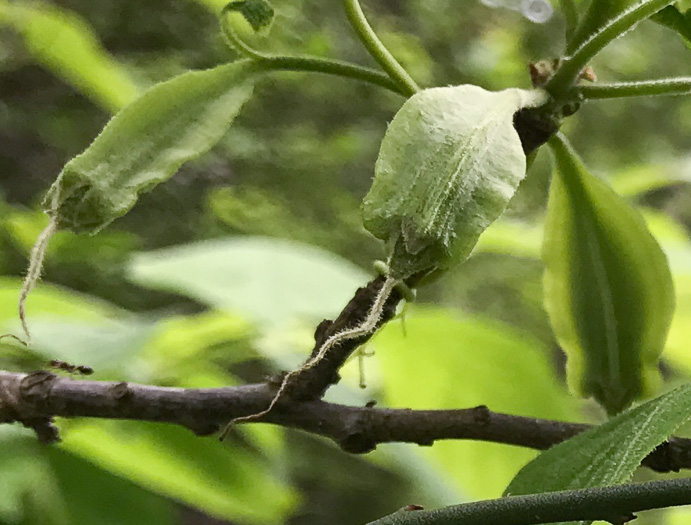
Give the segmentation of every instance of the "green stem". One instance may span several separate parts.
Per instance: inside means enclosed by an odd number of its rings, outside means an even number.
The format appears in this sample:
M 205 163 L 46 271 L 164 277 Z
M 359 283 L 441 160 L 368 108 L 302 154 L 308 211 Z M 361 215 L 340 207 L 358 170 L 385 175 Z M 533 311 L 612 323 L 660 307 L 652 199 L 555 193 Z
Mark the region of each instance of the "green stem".
M 408 96 L 411 96 L 419 91 L 420 89 L 415 82 L 396 59 L 394 58 L 377 36 L 367 21 L 365 15 L 360 6 L 357 0 L 344 0 L 344 5 L 347 17 L 351 25 L 354 29 L 358 37 L 370 54 L 395 83 L 399 86 L 400 90 Z
M 373 522 L 368 525 L 483 525 L 490 524 L 515 525 L 533 525 L 560 522 L 601 520 L 622 523 L 635 512 L 654 509 L 691 504 L 691 478 L 573 490 L 507 497 L 454 506 L 428 511 L 402 510 Z
M 643 81 L 595 85 L 585 85 L 576 87 L 575 90 L 583 99 L 604 99 L 645 96 L 680 95 L 691 94 L 691 77 L 681 77 L 675 78 Z
M 230 8 L 230 4 L 227 4 L 221 11 L 219 16 L 222 32 L 231 48 L 248 58 L 258 60 L 269 58 L 269 55 L 259 51 L 249 46 L 241 39 L 237 35 L 230 21 L 229 12 L 234 12 Z
M 230 47 L 236 50 L 241 54 L 255 62 L 257 70 L 275 70 L 313 72 L 328 74 L 357 80 L 382 87 L 401 95 L 408 96 L 408 91 L 404 90 L 386 74 L 380 72 L 373 69 L 338 60 L 307 56 L 298 56 L 276 55 L 264 53 L 249 46 L 236 35 L 227 15 L 229 10 L 225 9 L 220 14 L 222 32 L 227 40 Z
M 640 21 L 644 20 L 674 2 L 674 0 L 645 0 L 630 8 L 608 22 L 569 56 L 564 58 L 560 67 L 544 88 L 558 101 L 567 95 L 582 70 L 594 56 L 613 40 L 622 35 Z
M 578 24 L 578 14 L 574 0 L 560 0 L 561 9 L 565 17 L 566 26 L 565 27 L 565 32 L 566 40 L 568 43 L 571 39 L 575 31 Z
M 408 96 L 408 94 L 387 75 L 375 70 L 363 67 L 343 61 L 306 56 L 280 56 L 268 56 L 258 60 L 258 67 L 268 70 L 278 70 L 302 72 L 313 72 L 333 75 L 361 81 L 387 89 L 399 95 Z

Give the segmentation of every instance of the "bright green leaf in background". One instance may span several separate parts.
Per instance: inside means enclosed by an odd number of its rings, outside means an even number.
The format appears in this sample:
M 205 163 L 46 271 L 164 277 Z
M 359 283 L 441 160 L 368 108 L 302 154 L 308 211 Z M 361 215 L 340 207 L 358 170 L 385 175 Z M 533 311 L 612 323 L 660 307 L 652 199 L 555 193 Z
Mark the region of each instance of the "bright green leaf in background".
M 372 186 L 363 203 L 363 219 L 365 227 L 374 235 L 388 243 L 391 256 L 389 264 L 393 276 L 399 278 L 430 269 L 445 268 L 462 261 L 469 255 L 479 236 L 505 209 L 526 171 L 526 159 L 518 135 L 513 126 L 513 116 L 519 109 L 544 103 L 547 96 L 542 92 L 513 89 L 492 93 L 476 86 L 464 85 L 423 90 L 406 101 L 389 126 L 382 142 Z
M 484 404 L 493 410 L 528 416 L 567 420 L 579 418 L 575 402 L 557 382 L 552 368 L 549 350 L 531 336 L 489 319 L 460 317 L 457 311 L 416 308 L 406 316 L 406 335 L 397 323 L 388 325 L 374 339 L 375 359 L 381 365 L 384 389 L 383 394 L 387 406 L 420 409 L 443 409 L 468 408 Z M 515 474 L 536 452 L 504 445 L 467 441 L 437 441 L 432 448 L 419 449 L 460 493 L 469 498 L 497 497 Z
M 182 164 L 208 151 L 225 133 L 242 106 L 252 93 L 253 66 L 247 62 L 238 62 L 203 71 L 188 72 L 155 86 L 115 116 L 86 150 L 66 164 L 55 183 L 51 187 L 44 203 L 47 212 L 58 214 L 58 227 L 71 229 L 76 232 L 96 232 L 128 211 L 135 203 L 140 193 L 148 191 L 174 174 Z
M 591 175 L 561 137 L 550 140 L 556 161 L 546 219 L 543 255 L 545 266 L 544 288 L 545 304 L 556 338 L 568 355 L 568 377 L 570 386 L 584 396 L 592 396 L 611 413 L 619 412 L 640 396 L 650 394 L 659 380 L 658 359 L 663 350 L 674 307 L 673 285 L 666 257 L 648 230 L 641 215 L 606 185 Z
M 231 239 L 202 242 L 138 255 L 132 260 L 130 267 L 131 280 L 145 286 L 185 294 L 202 302 L 221 309 L 244 313 L 263 326 L 280 325 L 303 318 L 313 322 L 338 313 L 353 295 L 356 289 L 369 279 L 366 273 L 336 256 L 312 246 L 285 240 L 255 237 L 241 237 Z
M 686 384 L 646 403 L 619 415 L 600 426 L 587 431 L 544 452 L 521 470 L 505 491 L 507 495 L 514 495 L 615 485 L 628 481 L 643 459 L 658 445 L 664 441 L 683 423 L 691 417 L 691 384 Z
M 27 49 L 35 60 L 91 98 L 97 103 L 111 112 L 115 112 L 136 98 L 139 90 L 124 67 L 116 62 L 103 48 L 88 23 L 75 13 L 58 7 L 49 3 L 14 3 L 0 0 L 0 27 L 7 24 L 23 37 Z
M 281 477 L 284 441 L 281 430 L 268 427 L 242 429 L 244 444 L 228 441 L 222 446 L 214 439 L 202 439 L 183 429 L 124 422 L 75 422 L 61 421 L 63 447 L 75 455 L 70 457 L 56 453 L 51 456 L 51 465 L 45 464 L 45 456 L 31 446 L 25 458 L 17 443 L 5 448 L 0 433 L 0 450 L 11 450 L 21 460 L 22 470 L 16 470 L 14 461 L 0 461 L 0 509 L 0 515 L 17 516 L 19 512 L 38 512 L 36 523 L 43 523 L 47 512 L 40 502 L 53 507 L 56 525 L 79 522 L 80 513 L 97 512 L 86 505 L 64 505 L 64 517 L 60 515 L 61 495 L 70 495 L 71 486 L 59 466 L 74 461 L 76 470 L 104 477 L 103 482 L 94 483 L 94 491 L 114 476 L 123 477 L 151 492 L 114 478 L 111 482 L 132 494 L 134 507 L 121 504 L 121 523 L 145 523 L 144 517 L 126 521 L 127 509 L 136 510 L 136 501 L 161 504 L 150 492 L 178 500 L 212 515 L 242 523 L 280 523 L 295 505 L 296 496 Z M 19 347 L 15 356 L 4 346 L 3 361 L 15 359 L 23 364 L 22 369 L 45 368 L 49 359 L 58 359 L 94 366 L 97 379 L 111 378 L 148 382 L 164 380 L 167 385 L 195 387 L 227 386 L 238 382 L 206 356 L 212 347 L 246 337 L 250 333 L 247 323 L 224 314 L 211 312 L 188 318 L 171 318 L 154 324 L 133 316 L 103 301 L 46 285 L 39 288 L 31 297 L 35 331 L 32 348 Z M 0 320 L 9 326 L 17 322 L 13 303 L 21 283 L 15 279 L 6 279 L 0 283 Z M 48 499 L 51 490 L 57 490 L 51 481 L 51 469 L 59 476 L 60 494 Z M 246 352 L 240 356 L 230 355 L 225 361 L 249 357 Z M 163 514 L 155 523 L 167 523 Z M 27 442 L 36 443 L 32 436 Z M 79 501 L 86 501 L 83 493 Z
M 58 359 L 92 366 L 100 377 L 122 374 L 130 378 L 149 379 L 138 374 L 139 356 L 150 336 L 154 327 L 153 323 L 141 319 L 104 301 L 48 285 L 41 287 L 31 298 L 32 315 L 35 329 L 33 345 L 29 348 L 21 347 L 16 353 L 16 361 L 26 363 L 25 367 L 44 368 L 49 360 Z M 14 303 L 21 287 L 20 280 L 4 278 L 0 280 L 0 322 L 3 332 L 12 330 L 18 323 Z M 0 359 L 11 361 L 9 351 L 0 355 Z M 3 340 L 3 343 L 12 344 L 12 340 Z
M 67 525 L 92 523 L 100 525 L 152 525 L 175 525 L 179 524 L 177 504 L 157 494 L 151 492 L 135 484 L 130 480 L 100 468 L 92 462 L 65 451 L 63 447 L 51 446 L 33 452 L 44 460 L 52 475 L 56 490 L 62 496 L 61 509 L 65 518 L 60 524 Z M 55 515 L 51 509 L 35 509 L 33 519 L 28 519 L 27 523 L 43 524 L 47 522 L 48 516 Z M 24 437 L 28 442 L 33 437 Z
M 280 454 L 272 453 L 270 457 L 264 457 L 240 445 L 221 445 L 214 439 L 203 440 L 188 430 L 167 425 L 141 422 L 84 422 L 73 425 L 66 431 L 64 447 L 76 456 L 83 457 L 110 472 L 127 478 L 152 491 L 204 510 L 208 514 L 219 518 L 251 524 L 281 524 L 297 503 L 297 497 L 286 481 L 281 479 Z
M 66 517 L 67 505 L 62 498 L 50 469 L 41 456 L 41 447 L 36 441 L 35 437 L 27 438 L 17 426 L 3 424 L 0 428 L 0 523 L 12 525 L 20 523 L 31 523 L 31 517 L 36 516 L 44 517 L 34 522 L 49 525 L 66 525 Z

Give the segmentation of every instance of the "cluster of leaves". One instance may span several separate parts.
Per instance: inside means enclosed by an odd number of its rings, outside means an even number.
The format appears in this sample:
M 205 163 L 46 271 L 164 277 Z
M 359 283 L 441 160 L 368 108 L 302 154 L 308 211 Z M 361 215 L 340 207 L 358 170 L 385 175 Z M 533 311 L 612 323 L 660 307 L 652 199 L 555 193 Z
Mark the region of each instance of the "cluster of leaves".
M 595 398 L 611 413 L 620 412 L 638 397 L 654 391 L 660 359 L 673 310 L 672 284 L 666 258 L 637 211 L 589 173 L 561 136 L 550 142 L 557 163 L 545 226 L 546 304 L 557 339 L 569 355 L 569 380 L 575 390 Z M 378 163 L 376 184 L 365 205 L 367 225 L 376 235 L 391 242 L 392 268 L 401 278 L 417 271 L 444 269 L 468 255 L 480 233 L 502 212 L 523 176 L 525 159 L 510 119 L 526 103 L 515 92 L 494 94 L 467 87 L 424 91 L 409 100 L 389 128 Z M 206 152 L 220 139 L 248 97 L 257 78 L 275 69 L 299 66 L 265 54 L 205 71 L 188 73 L 153 87 L 119 113 L 85 152 L 68 163 L 49 193 L 45 208 L 58 228 L 95 232 L 129 210 L 142 192 L 171 177 L 183 163 Z M 168 253 L 134 264 L 134 280 L 184 293 L 216 307 L 247 310 L 256 322 L 277 323 L 275 315 L 266 320 L 267 306 L 252 300 L 262 295 L 252 286 L 286 290 L 285 300 L 272 302 L 273 309 L 286 317 L 323 316 L 343 304 L 349 288 L 363 281 L 346 277 L 347 271 L 335 269 L 318 281 L 333 283 L 333 289 L 319 289 L 317 298 L 304 297 L 305 286 L 286 278 L 285 268 L 304 268 L 317 262 L 313 271 L 303 273 L 313 282 L 319 274 L 319 255 L 288 246 L 284 258 L 275 242 L 266 248 L 259 242 L 245 245 L 189 247 L 185 252 Z M 687 392 L 683 389 L 619 417 L 596 431 L 546 453 L 523 471 L 508 489 L 513 494 L 616 483 L 626 480 L 642 457 L 684 420 Z M 671 2 L 653 1 L 632 5 L 623 2 L 607 11 L 594 0 L 578 24 L 573 11 L 569 13 L 567 56 L 545 87 L 555 102 L 552 116 L 579 97 L 588 97 L 588 89 L 574 91 L 573 82 L 584 65 L 611 40 Z M 626 463 L 618 462 L 615 477 L 610 470 L 586 480 L 566 472 L 556 480 L 544 474 L 577 449 L 591 466 L 608 446 L 647 431 L 635 423 L 668 409 L 633 453 Z M 157 480 L 139 478 L 134 471 L 141 461 L 121 468 L 89 449 L 88 444 L 102 443 L 111 459 L 115 442 L 96 427 L 84 430 L 86 438 L 74 449 L 145 486 L 192 503 L 194 499 L 167 485 L 170 475 Z M 31 24 L 51 23 L 50 13 L 31 18 L 27 9 L 2 4 L 3 19 L 15 25 L 30 44 L 43 34 Z M 453 332 L 455 322 L 434 313 L 420 316 L 423 347 L 429 347 L 433 335 Z M 266 269 L 255 282 L 241 273 L 263 258 L 282 262 L 279 282 L 271 286 L 266 278 L 276 273 Z M 467 120 L 446 119 L 447 113 L 459 115 L 498 106 L 501 110 L 480 132 Z M 476 185 L 462 188 L 454 178 L 425 180 L 426 188 L 416 187 L 419 166 L 447 174 L 456 170 Z M 409 111 L 430 119 L 434 133 L 424 131 L 410 141 Z M 410 187 L 421 191 L 413 196 L 396 193 L 390 178 L 410 171 Z M 653 94 L 671 91 L 667 84 L 611 87 L 612 91 L 647 89 Z M 479 337 L 478 346 L 504 348 L 509 338 L 493 343 L 494 330 Z M 200 505 L 218 515 L 237 517 L 239 510 L 219 510 L 210 502 Z M 53 326 L 49 340 L 42 344 L 37 326 L 35 346 L 49 348 L 58 340 Z M 566 418 L 568 400 L 543 415 Z M 409 340 L 396 341 L 388 355 L 400 356 Z M 105 93 L 99 95 L 111 108 L 122 104 Z M 385 82 L 367 71 L 345 73 Z M 449 152 L 425 149 L 438 142 L 449 147 Z M 542 367 L 540 359 L 526 367 L 527 375 Z M 524 367 L 529 348 L 517 349 Z M 62 61 L 61 72 L 79 67 Z M 58 53 L 42 59 L 54 63 L 62 56 Z M 688 90 L 688 85 L 677 80 L 676 91 Z M 74 360 L 75 356 L 62 349 L 59 356 Z M 297 283 L 293 293 L 285 288 L 286 282 Z M 437 197 L 444 205 L 426 208 Z M 482 334 L 481 320 L 471 325 Z M 472 402 L 487 403 L 489 394 Z M 497 168 L 488 177 L 483 167 Z M 489 144 L 482 158 L 477 149 Z M 546 386 L 536 394 L 543 397 L 550 387 Z M 441 189 L 448 185 L 454 190 L 447 195 Z M 233 383 L 225 375 L 218 384 Z M 463 326 L 463 337 L 467 339 L 469 326 Z M 137 348 L 130 340 L 122 348 Z M 79 85 L 78 73 L 69 80 Z M 141 456 L 156 458 L 147 450 Z M 385 335 L 378 344 L 386 348 Z M 453 213 L 463 201 L 460 214 Z M 245 296 L 236 292 L 246 286 Z M 397 154 L 391 159 L 387 147 Z

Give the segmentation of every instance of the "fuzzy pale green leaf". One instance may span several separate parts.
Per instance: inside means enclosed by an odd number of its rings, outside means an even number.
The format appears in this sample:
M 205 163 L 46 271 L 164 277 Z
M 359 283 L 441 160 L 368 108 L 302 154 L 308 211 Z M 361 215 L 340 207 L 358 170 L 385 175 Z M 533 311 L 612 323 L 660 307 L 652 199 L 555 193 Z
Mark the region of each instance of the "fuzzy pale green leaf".
M 657 446 L 668 438 L 691 414 L 691 383 L 688 383 L 659 397 L 617 416 L 602 425 L 578 435 L 544 452 L 521 470 L 506 490 L 506 494 L 513 495 L 616 485 L 628 481 L 642 460 Z
M 547 100 L 543 92 L 512 89 L 499 92 L 488 92 L 472 84 L 424 90 L 410 98 L 401 108 L 389 126 L 381 146 L 372 186 L 363 203 L 364 225 L 372 234 L 388 243 L 393 255 L 390 264 L 392 275 L 400 277 L 435 268 L 446 268 L 468 256 L 481 233 L 502 213 L 526 172 L 526 160 L 519 137 L 513 126 L 513 116 L 518 109 L 543 103 Z
M 254 31 L 260 31 L 269 28 L 274 18 L 274 10 L 272 6 L 264 0 L 237 0 L 230 3 L 225 6 L 225 11 L 238 11 L 252 27 Z
M 592 396 L 612 414 L 623 410 L 635 399 L 652 392 L 659 379 L 657 364 L 668 332 L 674 308 L 673 284 L 665 254 L 649 231 L 641 214 L 602 182 L 590 174 L 562 137 L 557 136 L 549 141 L 555 155 L 556 167 L 552 182 L 543 245 L 545 306 L 558 341 L 568 356 L 568 380 L 572 389 L 584 396 Z
M 58 226 L 76 231 L 96 232 L 127 212 L 135 203 L 140 193 L 147 191 L 171 177 L 182 164 L 206 152 L 218 142 L 252 92 L 254 67 L 246 61 L 223 65 L 206 71 L 188 72 L 155 86 L 112 118 L 102 132 L 86 150 L 66 164 L 55 183 L 51 187 L 44 203 L 47 211 L 58 215 Z

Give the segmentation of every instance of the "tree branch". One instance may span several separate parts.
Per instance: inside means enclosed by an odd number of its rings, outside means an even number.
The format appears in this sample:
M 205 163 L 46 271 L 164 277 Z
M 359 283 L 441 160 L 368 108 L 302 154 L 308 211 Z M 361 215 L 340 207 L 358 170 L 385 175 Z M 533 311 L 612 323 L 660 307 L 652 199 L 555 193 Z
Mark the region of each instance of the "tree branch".
M 53 417 L 88 417 L 153 421 L 183 425 L 199 435 L 211 435 L 231 419 L 258 412 L 270 402 L 274 395 L 276 385 L 260 384 L 210 389 L 187 389 L 112 382 L 87 381 L 61 377 L 46 371 L 38 371 L 30 374 L 0 372 L 0 423 L 19 422 L 37 431 L 41 442 L 50 443 L 59 439 L 52 422 Z M 274 410 L 256 421 L 298 429 L 330 438 L 347 452 L 360 453 L 371 451 L 380 443 L 403 442 L 430 445 L 440 439 L 469 439 L 508 444 L 543 450 L 563 441 L 587 429 L 588 425 L 517 416 L 492 412 L 486 407 L 452 410 L 379 409 L 372 406 L 359 407 L 334 404 L 316 400 L 282 402 Z M 691 467 L 691 439 L 671 438 L 669 442 L 662 444 L 643 461 L 643 465 L 660 472 L 675 471 Z
M 499 522 L 503 525 L 532 525 L 559 522 L 605 520 L 617 525 L 621 525 L 635 519 L 633 512 L 691 504 L 691 479 L 679 479 L 652 482 L 544 493 L 521 496 L 514 496 L 459 505 L 428 511 L 419 511 L 415 507 L 403 509 L 396 513 L 370 523 L 370 525 L 448 525 L 454 524 L 473 525 L 482 525 Z

